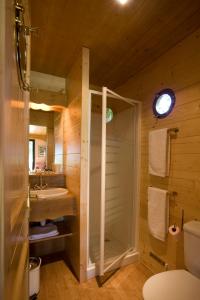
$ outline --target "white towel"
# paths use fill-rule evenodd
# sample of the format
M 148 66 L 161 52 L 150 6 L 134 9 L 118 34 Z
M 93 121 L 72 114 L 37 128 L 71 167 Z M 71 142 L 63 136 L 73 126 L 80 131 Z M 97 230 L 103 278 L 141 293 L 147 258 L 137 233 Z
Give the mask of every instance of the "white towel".
M 157 188 L 152 187 L 148 187 L 148 224 L 150 232 L 154 237 L 162 241 L 165 241 L 167 232 L 168 232 L 169 220 L 169 202 L 168 191 Z
M 59 233 L 58 231 L 54 231 L 44 234 L 39 234 L 31 235 L 29 236 L 29 240 L 35 240 L 44 239 L 50 237 L 56 236 L 60 234 Z
M 168 134 L 168 130 L 169 129 L 165 128 L 164 129 L 154 130 L 149 132 L 149 174 L 156 175 L 156 176 L 165 177 L 169 175 L 170 157 L 170 138 Z
M 29 240 L 35 240 L 39 239 L 46 238 L 58 235 L 59 233 L 56 225 L 52 223 L 49 223 L 44 226 L 35 226 L 31 227 L 29 233 L 30 233 L 29 238 Z

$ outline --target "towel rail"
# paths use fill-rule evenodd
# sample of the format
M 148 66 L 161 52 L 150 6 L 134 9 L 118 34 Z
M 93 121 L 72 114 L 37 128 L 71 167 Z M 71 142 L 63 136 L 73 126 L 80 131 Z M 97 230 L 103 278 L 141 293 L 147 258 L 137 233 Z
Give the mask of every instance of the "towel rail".
M 175 191 L 167 191 L 167 193 L 169 196 L 173 196 L 174 197 L 178 195 L 179 194 Z M 153 187 L 151 184 L 149 187 Z
M 168 191 L 167 194 L 169 197 L 173 197 L 173 199 L 179 194 L 175 191 Z M 150 186 L 148 187 L 152 187 L 154 186 Z

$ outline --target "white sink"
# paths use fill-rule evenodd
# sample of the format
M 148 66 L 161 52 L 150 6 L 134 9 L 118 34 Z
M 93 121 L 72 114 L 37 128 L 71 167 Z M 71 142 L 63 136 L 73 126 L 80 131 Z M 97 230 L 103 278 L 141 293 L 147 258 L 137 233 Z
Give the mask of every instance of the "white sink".
M 50 189 L 38 190 L 31 190 L 30 193 L 30 197 L 32 198 L 45 199 L 58 198 L 66 196 L 68 192 L 68 190 L 64 188 L 48 188 Z

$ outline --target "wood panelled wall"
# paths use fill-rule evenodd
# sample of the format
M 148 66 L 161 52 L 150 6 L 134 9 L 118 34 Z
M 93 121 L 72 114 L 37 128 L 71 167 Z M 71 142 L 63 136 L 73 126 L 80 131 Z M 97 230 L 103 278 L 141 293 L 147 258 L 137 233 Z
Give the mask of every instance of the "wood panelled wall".
M 53 129 L 54 125 L 54 112 L 47 112 L 39 110 L 35 110 L 31 109 L 30 112 L 30 124 L 32 125 L 45 126 L 49 128 Z
M 168 263 L 170 269 L 183 267 L 183 233 L 178 242 L 177 242 L 169 235 L 166 242 L 162 242 L 152 237 L 149 233 L 147 221 L 147 187 L 151 185 L 173 191 L 178 193 L 176 197 L 170 199 L 170 224 L 177 224 L 181 227 L 181 212 L 183 208 L 185 214 L 184 221 L 186 222 L 195 218 L 200 219 L 200 30 L 198 30 L 177 45 L 122 86 L 118 90 L 122 94 L 143 101 L 142 116 L 142 136 L 141 147 L 142 151 L 141 168 L 140 216 L 140 240 L 139 244 L 142 261 L 155 273 L 164 269 L 148 255 L 151 250 Z M 176 138 L 171 140 L 171 165 L 169 177 L 164 179 L 157 177 L 148 175 L 148 135 L 150 130 L 166 127 L 169 128 L 176 127 L 180 128 Z M 172 88 L 176 94 L 176 104 L 174 110 L 167 118 L 156 121 L 152 113 L 152 101 L 156 92 L 167 87 Z
M 66 175 L 66 185 L 69 190 L 75 195 L 76 199 L 76 203 L 77 215 L 72 229 L 73 231 L 73 237 L 69 240 L 68 249 L 68 254 L 70 262 L 72 266 L 73 270 L 78 278 L 80 277 L 80 251 L 79 247 L 80 239 L 80 142 L 81 120 L 81 98 L 72 100 L 68 108 L 64 112 L 64 172 Z
M 66 95 L 61 92 L 57 92 L 40 89 L 32 89 L 31 92 L 30 97 L 30 101 L 36 103 L 43 103 L 49 105 L 57 105 L 66 106 Z
M 84 137 L 82 124 L 85 119 L 85 106 L 87 102 L 89 85 L 89 49 L 83 48 L 73 65 L 66 81 L 66 87 L 68 107 L 63 111 L 64 133 L 64 171 L 66 175 L 66 187 L 76 196 L 76 201 L 77 215 L 73 230 L 73 236 L 68 245 L 68 253 L 71 264 L 77 277 L 82 281 L 84 280 L 87 260 L 86 237 L 86 219 L 83 223 L 82 220 L 86 217 L 85 212 L 86 208 L 86 198 L 83 199 L 81 190 L 81 186 L 84 187 L 84 183 L 81 183 L 81 165 L 84 155 L 83 151 L 84 147 L 82 141 Z M 84 235 L 82 233 L 84 227 L 85 229 Z M 85 123 L 86 129 L 87 131 L 87 123 Z M 84 239 L 85 243 L 82 242 Z

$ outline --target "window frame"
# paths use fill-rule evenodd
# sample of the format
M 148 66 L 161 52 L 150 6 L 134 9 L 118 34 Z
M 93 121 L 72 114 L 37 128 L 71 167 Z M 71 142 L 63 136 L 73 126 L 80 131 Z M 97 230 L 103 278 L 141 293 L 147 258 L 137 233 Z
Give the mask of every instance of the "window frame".
M 153 101 L 152 107 L 154 116 L 157 118 L 161 119 L 165 118 L 171 113 L 174 108 L 176 100 L 175 94 L 173 90 L 169 88 L 164 88 L 166 89 L 163 89 L 157 93 L 156 94 Z M 168 94 L 170 96 L 171 100 L 172 101 L 168 111 L 166 113 L 162 114 L 159 113 L 156 109 L 156 105 L 159 98 L 163 95 L 165 94 Z

